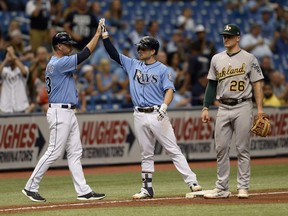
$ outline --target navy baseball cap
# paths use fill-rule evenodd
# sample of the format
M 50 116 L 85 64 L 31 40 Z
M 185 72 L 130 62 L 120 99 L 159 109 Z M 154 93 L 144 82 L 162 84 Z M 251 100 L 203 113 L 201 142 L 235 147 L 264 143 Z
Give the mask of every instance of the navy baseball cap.
M 64 44 L 73 45 L 78 43 L 76 42 L 72 39 L 71 35 L 70 35 L 66 32 L 60 32 L 56 34 L 55 34 L 52 39 L 52 44 L 54 48 L 57 44 Z
M 219 34 L 222 35 L 227 35 L 240 36 L 240 28 L 235 24 L 227 24 L 226 26 L 225 24 L 223 31 Z

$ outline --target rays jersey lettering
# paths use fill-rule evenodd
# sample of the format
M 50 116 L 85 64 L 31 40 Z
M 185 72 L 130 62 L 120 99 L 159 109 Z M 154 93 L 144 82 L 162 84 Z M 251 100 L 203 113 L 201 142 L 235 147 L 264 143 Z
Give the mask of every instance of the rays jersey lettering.
M 147 65 L 143 62 L 136 59 L 130 58 L 122 54 L 119 54 L 121 65 L 127 73 L 129 78 L 129 87 L 132 100 L 134 106 L 146 107 L 147 106 L 161 105 L 163 102 L 166 89 L 171 89 L 175 91 L 174 85 L 171 76 L 169 69 L 163 64 L 157 61 L 153 64 Z
M 152 83 L 157 83 L 157 82 L 159 78 L 157 74 L 151 74 L 143 73 L 138 69 L 136 69 L 134 77 L 134 80 L 137 80 L 140 84 L 144 85 Z

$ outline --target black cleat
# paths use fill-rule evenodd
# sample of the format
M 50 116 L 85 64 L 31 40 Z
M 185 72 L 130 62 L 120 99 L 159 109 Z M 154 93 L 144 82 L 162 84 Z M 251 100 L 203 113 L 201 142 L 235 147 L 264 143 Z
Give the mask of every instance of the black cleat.
M 79 196 L 76 198 L 79 200 L 100 200 L 104 198 L 105 198 L 105 194 L 101 193 L 96 193 L 93 191 L 85 195 Z
M 35 202 L 46 202 L 46 199 L 41 196 L 38 192 L 32 192 L 25 189 L 24 190 L 23 188 L 22 193 L 26 196 L 31 200 Z

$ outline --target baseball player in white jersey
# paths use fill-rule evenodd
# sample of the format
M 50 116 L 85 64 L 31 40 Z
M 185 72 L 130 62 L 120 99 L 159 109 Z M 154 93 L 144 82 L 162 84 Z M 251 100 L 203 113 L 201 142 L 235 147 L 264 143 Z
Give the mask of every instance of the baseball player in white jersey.
M 238 163 L 237 189 L 239 198 L 248 198 L 248 193 L 250 177 L 250 154 L 249 150 L 250 140 L 250 131 L 252 124 L 253 109 L 252 96 L 252 90 L 254 90 L 254 95 L 258 113 L 263 113 L 263 94 L 262 90 L 263 80 L 263 75 L 257 60 L 254 56 L 239 47 L 240 34 L 240 30 L 238 26 L 234 24 L 229 24 L 224 26 L 224 30 L 219 34 L 223 35 L 223 40 L 226 50 L 213 56 L 208 75 L 208 84 L 206 88 L 203 108 L 201 117 L 203 122 L 209 121 L 208 107 L 213 103 L 215 97 L 220 102 L 216 118 L 215 133 L 215 140 L 217 159 L 217 175 L 216 188 L 208 192 L 203 196 L 206 198 L 228 198 L 231 194 L 229 190 L 229 175 L 230 171 L 229 152 L 229 146 L 231 142 L 233 134 L 235 135 L 235 143 L 237 151 Z
M 53 37 L 52 42 L 54 53 L 47 65 L 46 70 L 46 84 L 49 100 L 49 108 L 47 112 L 47 119 L 50 131 L 50 137 L 48 149 L 39 161 L 25 187 L 22 191 L 27 197 L 36 202 L 45 202 L 46 200 L 38 192 L 40 182 L 45 173 L 53 162 L 57 160 L 63 153 L 66 149 L 68 163 L 70 171 L 73 177 L 73 181 L 76 192 L 78 196 L 77 200 L 93 200 L 105 198 L 105 194 L 99 193 L 95 193 L 86 182 L 81 164 L 82 148 L 78 122 L 74 110 L 78 101 L 78 95 L 73 74 L 77 72 L 77 65 L 87 59 L 94 50 L 98 42 L 101 33 L 100 24 L 95 35 L 82 51 L 76 54 L 70 55 L 73 49 L 72 44 L 77 43 L 72 40 L 70 35 L 65 32 L 58 33 Z
M 16 55 L 13 47 L 9 46 L 6 50 L 7 51 L 4 59 L 0 66 L 0 73 L 2 80 L 2 85 L 0 103 L 0 112 L 9 113 L 24 112 L 29 106 L 29 104 L 26 90 L 26 86 L 29 74 L 28 67 L 24 65 L 21 61 Z
M 154 194 L 152 183 L 152 176 L 154 172 L 154 151 L 156 140 L 163 146 L 171 158 L 176 168 L 182 175 L 185 181 L 190 187 L 192 191 L 198 191 L 202 189 L 198 183 L 195 175 L 191 170 L 185 158 L 176 142 L 176 138 L 173 129 L 166 111 L 167 107 L 173 99 L 174 87 L 171 75 L 167 67 L 155 59 L 159 48 L 159 43 L 156 39 L 147 36 L 142 38 L 140 42 L 137 44 L 137 48 L 140 60 L 130 58 L 117 52 L 110 40 L 108 33 L 103 24 L 102 33 L 103 43 L 110 57 L 121 65 L 127 73 L 129 78 L 130 91 L 134 107 L 134 122 L 137 139 L 141 149 L 142 171 L 142 187 L 140 192 L 133 195 L 133 199 L 139 199 L 152 198 Z

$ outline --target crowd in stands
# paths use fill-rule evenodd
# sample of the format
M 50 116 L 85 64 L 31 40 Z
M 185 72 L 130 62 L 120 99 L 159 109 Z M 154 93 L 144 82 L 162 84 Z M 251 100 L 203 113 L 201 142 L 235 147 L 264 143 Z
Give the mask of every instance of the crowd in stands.
M 203 0 L 192 0 L 188 1 L 180 0 L 155 1 L 147 0 L 108 0 L 102 1 L 78 0 L 0 0 L 0 63 L 0 113 L 17 113 L 46 112 L 48 105 L 48 96 L 45 87 L 45 71 L 46 65 L 53 52 L 51 45 L 51 39 L 56 32 L 67 31 L 77 43 L 75 47 L 75 52 L 80 51 L 87 43 L 95 33 L 100 18 L 105 17 L 110 35 L 119 52 L 132 57 L 137 57 L 137 51 L 135 45 L 143 36 L 148 35 L 156 38 L 160 43 L 160 50 L 158 54 L 158 60 L 165 64 L 173 73 L 176 92 L 170 108 L 202 106 L 204 93 L 207 82 L 207 76 L 212 56 L 224 49 L 219 33 L 224 24 L 235 23 L 241 27 L 241 37 L 240 46 L 257 57 L 265 77 L 264 94 L 264 105 L 277 107 L 288 104 L 288 2 L 284 0 L 222 0 L 215 1 Z M 100 40 L 96 49 L 89 59 L 82 63 L 79 67 L 76 79 L 79 93 L 79 101 L 78 108 L 79 112 L 91 112 L 99 110 L 129 108 L 133 107 L 129 93 L 129 86 L 128 79 L 124 70 L 108 56 Z

